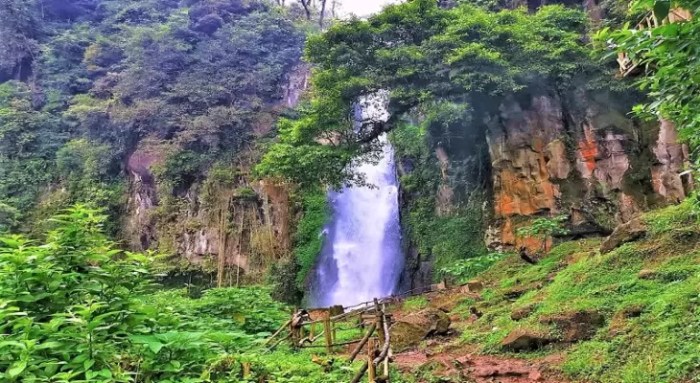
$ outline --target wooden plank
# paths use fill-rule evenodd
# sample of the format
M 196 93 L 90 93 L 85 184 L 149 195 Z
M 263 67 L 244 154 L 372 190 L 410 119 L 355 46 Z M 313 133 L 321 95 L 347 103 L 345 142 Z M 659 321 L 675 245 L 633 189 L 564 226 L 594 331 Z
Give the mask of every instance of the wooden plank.
M 291 318 L 290 320 L 286 322 L 266 341 L 264 345 L 267 345 L 287 327 L 291 324 Z

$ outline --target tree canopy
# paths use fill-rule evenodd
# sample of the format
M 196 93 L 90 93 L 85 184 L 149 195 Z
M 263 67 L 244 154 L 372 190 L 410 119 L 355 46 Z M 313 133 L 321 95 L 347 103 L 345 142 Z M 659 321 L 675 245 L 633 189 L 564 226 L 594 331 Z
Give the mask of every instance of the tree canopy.
M 636 111 L 640 114 L 656 118 L 660 115 L 677 123 L 683 136 L 696 148 L 700 143 L 700 116 L 697 112 L 700 107 L 700 61 L 697 54 L 700 47 L 700 41 L 697 37 L 700 33 L 700 21 L 697 16 L 690 19 L 672 23 L 666 19 L 672 9 L 684 9 L 692 15 L 697 15 L 700 11 L 700 2 L 693 0 L 670 1 L 666 0 L 637 0 L 632 3 L 632 10 L 647 16 L 652 13 L 659 23 L 651 28 L 638 28 L 636 24 L 627 24 L 619 29 L 605 29 L 599 32 L 597 39 L 602 46 L 601 50 L 608 48 L 613 54 L 624 53 L 636 65 L 644 69 L 643 75 L 638 78 L 639 87 L 649 94 L 651 102 L 637 107 Z
M 590 58 L 585 36 L 589 21 L 583 12 L 558 6 L 545 6 L 533 14 L 521 9 L 492 12 L 464 3 L 446 10 L 431 0 L 414 0 L 388 7 L 382 12 L 366 20 L 354 19 L 337 23 L 324 34 L 311 37 L 307 43 L 306 58 L 315 65 L 312 82 L 312 96 L 297 118 L 280 123 L 279 141 L 271 147 L 258 169 L 262 173 L 291 179 L 301 183 L 321 182 L 339 184 L 354 179 L 349 165 L 355 156 L 371 151 L 376 145 L 366 145 L 380 134 L 394 127 L 399 120 L 412 116 L 432 122 L 434 126 L 445 126 L 448 140 L 450 120 L 463 131 L 465 121 L 480 121 L 496 110 L 505 97 L 534 92 L 565 90 L 575 79 L 602 73 L 601 66 Z M 353 126 L 354 108 L 360 98 L 381 90 L 389 91 L 389 122 L 375 120 L 358 130 Z
M 0 4 L 0 186 L 0 201 L 13 218 L 0 218 L 0 225 L 16 225 L 29 217 L 39 201 L 52 200 L 42 207 L 49 209 L 42 217 L 81 200 L 107 207 L 114 215 L 123 209 L 126 158 L 146 139 L 168 143 L 167 158 L 193 154 L 191 165 L 197 167 L 196 176 L 203 176 L 210 165 L 221 158 L 231 159 L 260 135 L 259 125 L 272 121 L 284 110 L 284 87 L 291 72 L 300 62 L 307 23 L 290 15 L 286 9 L 265 0 L 145 0 L 34 0 L 30 1 L 2 0 Z M 164 169 L 174 179 L 194 180 L 176 173 L 182 169 Z

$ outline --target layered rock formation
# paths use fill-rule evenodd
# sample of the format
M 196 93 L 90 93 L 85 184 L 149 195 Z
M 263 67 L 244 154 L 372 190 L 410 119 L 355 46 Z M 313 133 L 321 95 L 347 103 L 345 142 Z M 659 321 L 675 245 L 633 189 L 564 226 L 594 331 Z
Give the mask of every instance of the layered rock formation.
M 492 164 L 494 220 L 486 238 L 491 247 L 525 245 L 536 249 L 540 244 L 532 239 L 517 238 L 515 234 L 517 228 L 528 224 L 529 217 L 567 215 L 569 219 L 568 225 L 572 235 L 607 234 L 619 223 L 627 222 L 640 211 L 655 205 L 675 202 L 683 198 L 687 191 L 681 176 L 688 160 L 687 149 L 678 142 L 674 126 L 665 120 L 658 124 L 642 124 L 625 116 L 627 109 L 605 94 L 588 95 L 581 92 L 572 96 L 536 95 L 527 100 L 511 100 L 501 105 L 499 114 L 489 119 L 487 137 Z
M 231 175 L 224 182 L 214 181 L 207 175 L 187 186 L 185 190 L 172 191 L 162 187 L 156 171 L 170 152 L 177 149 L 177 144 L 168 141 L 143 139 L 129 157 L 126 165 L 129 176 L 129 188 L 127 212 L 123 226 L 123 236 L 131 248 L 138 250 L 155 250 L 171 258 L 170 263 L 181 261 L 205 270 L 228 270 L 221 282 L 228 284 L 259 279 L 270 265 L 289 253 L 291 245 L 291 227 L 293 216 L 288 187 L 274 182 L 256 180 L 249 175 L 258 154 L 251 148 L 240 153 L 226 173 Z M 308 84 L 309 67 L 302 63 L 288 75 L 283 87 L 280 100 L 261 112 L 253 127 L 253 138 L 259 138 L 270 132 L 280 111 L 295 107 Z

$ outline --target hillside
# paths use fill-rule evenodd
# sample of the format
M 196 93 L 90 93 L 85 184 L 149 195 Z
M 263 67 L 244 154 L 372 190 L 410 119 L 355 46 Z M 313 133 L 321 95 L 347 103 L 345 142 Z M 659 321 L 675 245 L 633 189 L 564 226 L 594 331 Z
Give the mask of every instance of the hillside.
M 414 350 L 397 354 L 397 363 L 406 370 L 425 378 L 419 381 L 460 381 L 459 374 L 472 377 L 478 382 L 494 381 L 511 382 L 539 381 L 558 382 L 691 382 L 698 372 L 698 311 L 700 258 L 698 254 L 698 215 L 689 201 L 682 205 L 653 212 L 641 218 L 644 234 L 638 240 L 622 244 L 608 253 L 600 253 L 601 240 L 581 240 L 561 243 L 535 265 L 528 264 L 515 255 L 507 257 L 475 277 L 484 287 L 475 293 L 446 292 L 427 298 L 414 298 L 403 305 L 413 311 L 424 306 L 449 310 L 455 332 L 448 338 L 423 342 Z M 495 356 L 483 361 L 482 354 Z M 473 307 L 481 316 L 472 315 Z

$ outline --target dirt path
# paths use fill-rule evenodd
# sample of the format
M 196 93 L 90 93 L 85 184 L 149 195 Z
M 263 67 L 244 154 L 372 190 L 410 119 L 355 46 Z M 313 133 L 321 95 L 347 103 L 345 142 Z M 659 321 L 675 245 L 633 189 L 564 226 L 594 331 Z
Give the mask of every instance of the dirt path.
M 470 354 L 444 353 L 429 356 L 421 352 L 413 351 L 395 355 L 394 360 L 396 366 L 401 370 L 408 373 L 413 372 L 418 368 L 430 364 L 432 368 L 431 375 L 451 378 L 456 382 L 496 383 L 566 383 L 546 366 L 557 362 L 558 357 L 553 356 L 537 360 L 528 360 Z

